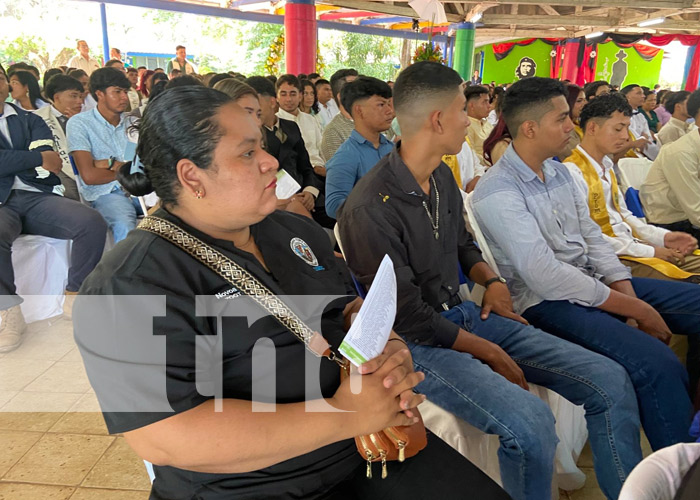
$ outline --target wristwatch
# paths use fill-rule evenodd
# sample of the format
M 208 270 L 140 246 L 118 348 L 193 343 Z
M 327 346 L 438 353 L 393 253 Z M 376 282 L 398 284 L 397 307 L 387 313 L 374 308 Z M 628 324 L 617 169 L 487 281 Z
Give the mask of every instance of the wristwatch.
M 492 283 L 499 282 L 506 285 L 506 281 L 503 277 L 497 276 L 487 280 L 484 284 L 484 288 L 488 288 Z

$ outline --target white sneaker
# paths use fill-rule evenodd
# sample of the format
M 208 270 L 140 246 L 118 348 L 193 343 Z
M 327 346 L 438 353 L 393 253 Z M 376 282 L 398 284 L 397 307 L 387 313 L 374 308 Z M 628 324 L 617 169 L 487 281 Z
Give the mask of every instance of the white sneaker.
M 0 353 L 14 350 L 22 343 L 22 335 L 26 329 L 26 324 L 19 304 L 8 309 L 0 311 Z

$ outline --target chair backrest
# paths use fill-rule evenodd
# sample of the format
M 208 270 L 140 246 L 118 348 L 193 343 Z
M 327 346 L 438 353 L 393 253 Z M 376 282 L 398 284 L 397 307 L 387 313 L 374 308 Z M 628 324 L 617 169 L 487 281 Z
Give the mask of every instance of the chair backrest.
M 366 296 L 367 291 L 364 286 L 360 283 L 352 272 L 348 266 L 348 271 L 352 279 L 354 285 L 357 291 L 359 296 L 364 299 Z M 334 226 L 333 231 L 336 241 L 344 260 L 346 260 L 340 236 L 338 222 Z
M 472 205 L 473 192 L 467 195 L 465 202 L 465 209 L 471 231 L 478 245 L 484 259 L 489 266 L 495 273 L 500 274 L 495 260 L 483 233 L 479 227 L 475 217 Z
M 650 169 L 653 162 L 646 158 L 623 158 L 618 161 L 618 171 L 620 179 L 619 179 L 623 192 L 632 187 L 638 190 L 640 189 Z

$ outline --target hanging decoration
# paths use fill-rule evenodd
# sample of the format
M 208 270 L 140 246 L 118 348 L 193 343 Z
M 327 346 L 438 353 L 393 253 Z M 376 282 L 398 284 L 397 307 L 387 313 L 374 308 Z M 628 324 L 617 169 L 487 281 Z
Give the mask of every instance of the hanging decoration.
M 268 56 L 264 67 L 267 74 L 274 75 L 279 74 L 279 65 L 283 58 L 285 47 L 285 38 L 284 31 L 281 31 L 279 35 L 274 39 L 269 48 Z
M 440 46 L 435 44 L 431 41 L 429 41 L 419 45 L 416 49 L 412 60 L 413 62 L 426 61 L 431 61 L 446 64 L 445 60 L 442 56 L 442 52 Z

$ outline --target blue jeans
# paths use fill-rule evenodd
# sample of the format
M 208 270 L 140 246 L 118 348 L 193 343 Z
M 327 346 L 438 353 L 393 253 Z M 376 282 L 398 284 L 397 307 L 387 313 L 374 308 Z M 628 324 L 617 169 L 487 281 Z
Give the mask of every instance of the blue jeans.
M 140 214 L 140 208 L 137 201 L 120 189 L 116 189 L 108 194 L 100 196 L 96 200 L 91 202 L 91 206 L 103 216 L 113 234 L 115 244 L 125 238 L 130 231 L 136 227 L 137 215 L 137 210 Z
M 688 431 L 692 415 L 692 408 L 687 388 L 688 380 L 685 370 L 673 352 L 663 343 L 638 329 L 629 326 L 618 318 L 598 309 L 571 304 L 567 301 L 546 301 L 527 309 L 523 315 L 531 323 L 553 334 L 599 353 L 621 364 L 627 371 L 636 391 L 642 424 L 653 450 L 691 440 Z M 632 284 L 638 297 L 654 307 L 661 315 L 673 333 L 694 336 L 700 335 L 700 287 L 696 284 L 640 278 L 632 278 Z
M 480 319 L 480 308 L 471 302 L 465 302 L 442 314 L 468 331 L 500 346 L 520 366 L 529 382 L 550 388 L 575 404 L 584 406 L 598 481 L 607 498 L 616 499 L 626 476 L 642 458 L 639 436 L 639 417 L 632 385 L 624 369 L 618 364 L 606 358 L 529 326 L 492 314 L 485 321 Z M 433 402 L 463 419 L 484 432 L 498 435 L 500 440 L 499 463 L 504 489 L 516 500 L 541 500 L 551 498 L 551 484 L 556 443 L 555 421 L 550 409 L 542 400 L 512 383 L 469 354 L 447 349 L 410 344 L 416 370 L 424 371 L 426 378 L 417 388 Z

